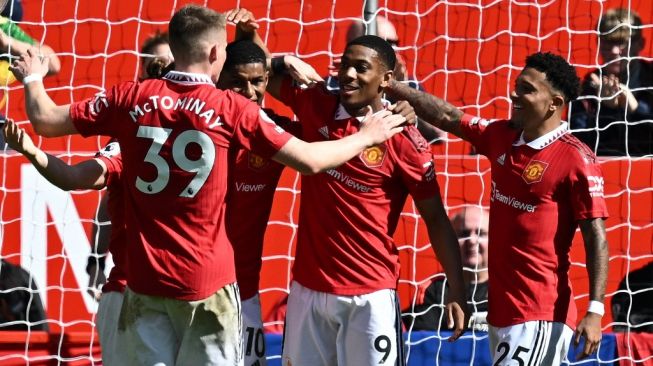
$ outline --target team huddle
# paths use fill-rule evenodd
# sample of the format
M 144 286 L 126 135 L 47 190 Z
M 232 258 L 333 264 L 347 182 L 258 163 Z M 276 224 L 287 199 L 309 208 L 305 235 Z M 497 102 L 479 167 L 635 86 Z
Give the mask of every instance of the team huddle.
M 468 114 L 442 100 L 394 79 L 398 59 L 391 44 L 379 36 L 363 35 L 347 42 L 337 74 L 338 92 L 332 92 L 312 67 L 294 56 L 272 57 L 256 32 L 258 25 L 252 14 L 241 8 L 221 14 L 203 6 L 187 5 L 172 15 L 168 30 L 170 57 L 157 58 L 141 80 L 121 83 L 87 100 L 60 106 L 51 101 L 41 81 L 48 71 L 48 60 L 31 49 L 12 64 L 11 71 L 25 86 L 26 112 L 36 133 L 48 137 L 74 134 L 111 136 L 111 141 L 96 157 L 72 166 L 36 148 L 26 133 L 9 119 L 2 130 L 9 146 L 26 156 L 47 179 L 63 189 L 107 188 L 106 203 L 112 225 L 109 248 L 115 263 L 100 299 L 97 320 L 104 365 L 266 365 L 259 288 L 264 236 L 275 190 L 284 165 L 303 174 L 296 252 L 285 320 L 282 362 L 286 365 L 404 365 L 402 326 L 397 287 L 399 272 L 398 250 L 392 237 L 409 193 L 427 229 L 431 245 L 447 276 L 448 290 L 444 313 L 454 341 L 464 333 L 469 315 L 458 240 L 443 204 L 430 145 L 415 126 L 415 118 L 465 139 L 490 160 L 492 169 L 489 241 L 489 335 L 494 364 L 554 365 L 564 361 L 572 338 L 585 340 L 582 356 L 595 352 L 600 341 L 607 266 L 607 246 L 603 221 L 608 215 L 600 182 L 601 171 L 591 150 L 572 136 L 562 119 L 564 107 L 577 96 L 579 81 L 574 69 L 561 57 L 545 52 L 529 56 L 512 93 L 512 119 L 491 122 Z M 579 226 L 586 246 L 591 306 L 578 325 L 569 276 L 569 246 Z M 261 107 L 266 91 L 292 109 L 297 121 Z M 236 24 L 236 41 L 227 43 L 226 23 Z

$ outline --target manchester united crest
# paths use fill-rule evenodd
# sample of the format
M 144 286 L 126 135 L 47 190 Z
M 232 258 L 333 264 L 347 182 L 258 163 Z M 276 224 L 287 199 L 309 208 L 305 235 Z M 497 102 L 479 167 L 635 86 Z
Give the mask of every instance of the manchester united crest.
M 386 154 L 386 147 L 383 145 L 376 145 L 378 146 L 373 146 L 365 150 L 360 154 L 360 158 L 366 166 L 371 168 L 380 167 L 382 164 Z
M 543 162 L 535 160 L 532 160 L 526 167 L 523 173 L 522 172 L 522 177 L 527 184 L 530 184 L 540 182 L 547 167 L 548 167 L 548 163 Z
M 248 155 L 248 164 L 250 168 L 258 170 L 264 168 L 269 164 L 269 160 L 251 152 L 249 152 Z

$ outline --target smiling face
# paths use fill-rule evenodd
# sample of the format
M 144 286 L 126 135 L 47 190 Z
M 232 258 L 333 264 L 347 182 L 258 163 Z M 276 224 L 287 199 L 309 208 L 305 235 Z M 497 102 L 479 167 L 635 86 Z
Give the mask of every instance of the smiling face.
M 262 63 L 249 63 L 247 64 L 235 65 L 228 70 L 225 69 L 220 76 L 218 87 L 222 89 L 229 89 L 260 105 L 262 104 L 268 81 L 268 73 Z
M 455 216 L 452 223 L 458 237 L 462 263 L 464 267 L 474 269 L 483 269 L 487 268 L 488 260 L 488 238 L 489 218 L 486 211 L 485 213 L 478 208 L 472 207 L 466 209 Z
M 375 50 L 361 45 L 352 45 L 346 49 L 342 57 L 341 63 L 338 75 L 340 90 L 340 101 L 348 112 L 353 116 L 358 116 L 365 115 L 367 105 L 371 105 L 375 111 L 379 110 L 382 105 L 381 97 L 383 88 L 387 86 L 392 76 L 392 72 L 381 62 Z
M 552 87 L 546 79 L 546 74 L 533 68 L 525 68 L 517 78 L 515 82 L 515 87 L 510 96 L 512 103 L 512 113 L 511 120 L 516 126 L 527 130 L 538 127 L 555 113 L 560 102 L 557 98 L 561 99 L 564 104 L 564 98 L 557 92 Z

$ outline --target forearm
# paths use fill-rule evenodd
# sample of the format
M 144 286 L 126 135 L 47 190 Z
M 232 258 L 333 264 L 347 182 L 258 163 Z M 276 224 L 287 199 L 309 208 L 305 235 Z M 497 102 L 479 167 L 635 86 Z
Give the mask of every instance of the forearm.
M 25 154 L 26 158 L 30 161 L 39 173 L 51 183 L 61 189 L 67 191 L 75 189 L 74 183 L 75 185 L 76 178 L 74 175 L 70 166 L 54 156 L 47 154 L 39 149 L 38 148 L 34 154 Z
M 596 301 L 603 302 L 604 298 L 607 278 L 608 264 L 608 248 L 605 229 L 603 219 L 582 220 L 580 223 L 581 232 L 583 237 L 586 253 L 586 259 L 589 282 L 589 293 L 590 301 Z
M 339 166 L 348 161 L 356 156 L 366 148 L 372 145 L 357 133 L 337 140 L 308 143 L 298 139 L 292 138 L 273 159 L 298 171 L 303 174 L 308 175 L 320 173 Z
M 36 133 L 46 137 L 57 137 L 76 133 L 69 115 L 70 105 L 61 106 L 57 106 L 47 93 L 43 84 L 41 81 L 34 81 L 25 85 L 25 95 L 26 111 L 29 119 Z
M 405 100 L 409 102 L 414 109 L 416 114 L 421 120 L 452 134 L 461 137 L 460 121 L 464 113 L 459 109 L 451 104 L 430 94 L 411 88 L 406 84 L 392 79 L 389 86 L 385 91 L 390 98 L 394 100 Z
M 465 295 L 465 286 L 463 277 L 462 264 L 457 237 L 447 218 L 447 223 L 441 223 L 428 231 L 432 247 L 439 261 L 442 265 L 451 289 L 457 289 L 456 293 Z

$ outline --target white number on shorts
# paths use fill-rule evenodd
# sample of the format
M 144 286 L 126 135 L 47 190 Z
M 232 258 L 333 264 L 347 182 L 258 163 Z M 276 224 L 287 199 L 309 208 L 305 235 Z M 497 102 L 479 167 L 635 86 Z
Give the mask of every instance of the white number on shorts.
M 188 130 L 181 133 L 172 144 L 172 157 L 177 166 L 187 172 L 195 173 L 194 177 L 178 196 L 182 197 L 193 198 L 205 183 L 212 169 L 215 158 L 215 147 L 209 136 L 203 132 L 195 130 Z M 136 186 L 139 191 L 148 194 L 155 194 L 160 192 L 167 186 L 170 176 L 170 168 L 168 162 L 158 154 L 173 130 L 159 127 L 140 126 L 136 136 L 152 139 L 152 143 L 143 161 L 154 165 L 157 170 L 157 177 L 153 180 L 148 182 L 139 177 L 136 178 Z M 200 158 L 196 160 L 190 160 L 186 154 L 186 148 L 193 143 L 199 145 L 202 152 Z
M 390 338 L 386 335 L 380 335 L 375 339 L 374 343 L 374 347 L 376 351 L 380 352 L 385 353 L 379 364 L 381 364 L 385 363 L 385 362 L 389 356 L 391 351 L 391 343 Z
M 493 366 L 499 366 L 504 359 L 506 358 L 509 353 L 510 349 L 508 342 L 503 342 L 498 345 L 497 349 L 497 353 L 503 352 L 494 364 Z M 521 359 L 519 354 L 524 352 L 528 352 L 530 349 L 520 346 L 518 346 L 513 354 L 511 358 L 517 361 L 520 366 L 525 366 L 525 360 Z
M 265 344 L 263 332 L 260 328 L 247 327 L 246 330 L 247 334 L 246 355 L 249 356 L 251 355 L 253 349 L 257 357 L 262 358 L 265 354 Z

